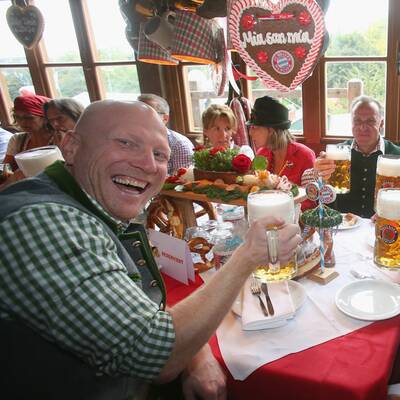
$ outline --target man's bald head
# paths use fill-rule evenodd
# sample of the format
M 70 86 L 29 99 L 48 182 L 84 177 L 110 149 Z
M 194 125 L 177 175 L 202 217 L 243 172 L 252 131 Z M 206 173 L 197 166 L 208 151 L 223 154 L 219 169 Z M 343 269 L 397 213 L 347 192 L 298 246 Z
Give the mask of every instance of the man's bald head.
M 82 188 L 93 197 L 107 210 L 118 219 L 129 219 L 134 217 L 152 196 L 159 191 L 166 175 L 167 164 L 170 154 L 166 128 L 156 112 L 152 108 L 141 102 L 125 102 L 110 100 L 106 100 L 93 103 L 85 109 L 73 132 L 68 133 L 63 144 L 63 152 L 65 160 L 70 166 L 71 172 Z

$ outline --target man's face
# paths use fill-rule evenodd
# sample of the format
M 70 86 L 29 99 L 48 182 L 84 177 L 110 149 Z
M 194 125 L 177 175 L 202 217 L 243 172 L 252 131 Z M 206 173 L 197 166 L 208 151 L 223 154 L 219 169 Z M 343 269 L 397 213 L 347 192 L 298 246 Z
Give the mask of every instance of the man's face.
M 222 146 L 229 149 L 233 130 L 230 125 L 228 118 L 224 117 L 218 117 L 208 129 L 204 129 L 204 135 L 208 137 L 210 144 L 214 147 Z
M 380 130 L 383 126 L 383 120 L 379 113 L 379 110 L 376 104 L 372 103 L 365 103 L 357 106 L 355 110 L 353 110 L 352 121 L 352 130 L 354 138 L 361 150 L 368 152 L 374 148 L 379 140 Z
M 64 148 L 66 152 L 66 162 L 72 164 L 72 173 L 83 189 L 96 199 L 109 213 L 118 219 L 126 221 L 136 216 L 142 209 L 150 198 L 158 193 L 165 179 L 170 151 L 167 138 L 166 128 L 153 110 L 138 102 L 133 104 L 125 103 L 119 103 L 96 109 L 96 113 L 92 112 L 89 119 L 84 120 L 77 128 L 77 133 L 67 133 Z M 73 148 L 72 154 L 67 150 Z

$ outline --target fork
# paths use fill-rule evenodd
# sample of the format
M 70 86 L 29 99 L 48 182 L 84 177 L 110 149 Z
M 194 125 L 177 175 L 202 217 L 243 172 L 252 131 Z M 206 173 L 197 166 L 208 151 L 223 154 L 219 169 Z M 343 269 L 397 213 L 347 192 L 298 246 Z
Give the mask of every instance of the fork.
M 251 281 L 250 285 L 250 289 L 252 294 L 257 296 L 259 300 L 261 309 L 262 309 L 264 315 L 267 316 L 268 316 L 268 312 L 261 297 L 261 288 L 258 281 L 257 282 L 256 278 L 252 278 Z

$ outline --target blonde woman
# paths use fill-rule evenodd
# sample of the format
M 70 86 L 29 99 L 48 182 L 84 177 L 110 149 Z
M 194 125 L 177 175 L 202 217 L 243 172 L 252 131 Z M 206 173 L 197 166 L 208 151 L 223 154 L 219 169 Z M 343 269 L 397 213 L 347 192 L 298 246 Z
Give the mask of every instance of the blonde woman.
M 202 113 L 202 118 L 204 141 L 205 145 L 212 147 L 222 146 L 226 148 L 229 148 L 233 146 L 232 135 L 237 129 L 237 122 L 235 116 L 230 108 L 226 105 L 212 104 Z

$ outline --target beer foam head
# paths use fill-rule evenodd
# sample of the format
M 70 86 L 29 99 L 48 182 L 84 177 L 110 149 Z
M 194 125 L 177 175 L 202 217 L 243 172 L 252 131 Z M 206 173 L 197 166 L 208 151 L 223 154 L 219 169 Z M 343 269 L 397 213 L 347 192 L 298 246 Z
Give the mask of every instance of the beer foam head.
M 251 222 L 266 216 L 272 216 L 282 218 L 287 223 L 293 223 L 294 219 L 294 204 L 293 197 L 288 193 L 280 191 L 262 191 L 249 195 L 247 203 L 249 221 Z
M 377 202 L 377 212 L 378 216 L 386 219 L 393 220 L 400 220 L 400 189 L 382 189 L 378 191 Z
M 345 146 L 327 145 L 326 150 L 326 155 L 327 159 L 336 160 L 350 160 L 351 158 L 351 151 L 349 146 Z
M 379 158 L 378 156 L 377 169 L 377 174 L 382 176 L 386 176 L 395 177 L 400 176 L 400 157 L 394 157 L 380 156 Z
M 46 146 L 29 150 L 19 153 L 14 156 L 19 168 L 20 168 L 24 175 L 28 177 L 36 175 L 49 165 L 58 160 L 63 160 L 63 158 L 60 149 L 56 146 Z

